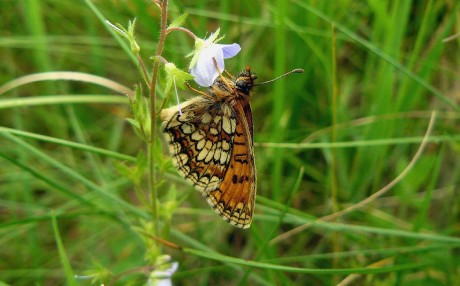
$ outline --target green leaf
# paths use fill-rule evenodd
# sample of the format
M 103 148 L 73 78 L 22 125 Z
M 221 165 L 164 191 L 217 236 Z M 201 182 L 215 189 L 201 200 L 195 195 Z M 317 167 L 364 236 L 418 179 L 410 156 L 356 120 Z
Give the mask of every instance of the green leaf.
M 139 53 L 140 49 L 140 48 L 136 41 L 135 40 L 134 34 L 135 30 L 136 18 L 134 18 L 133 21 L 129 21 L 128 25 L 128 29 L 127 29 L 120 24 L 119 23 L 113 24 L 107 20 L 106 19 L 106 24 L 114 31 L 123 37 L 127 39 L 130 43 L 131 51 L 135 54 Z
M 131 124 L 134 128 L 139 129 L 140 127 L 139 122 L 134 119 L 130 118 L 126 118 L 126 119 L 130 125 Z
M 136 158 L 137 172 L 139 177 L 142 177 L 144 174 L 148 166 L 148 162 L 146 154 L 141 150 L 140 150 Z
M 133 19 L 133 20 L 129 22 L 128 29 L 128 33 L 131 50 L 133 53 L 138 54 L 140 51 L 140 47 L 137 43 L 135 39 L 134 33 L 135 33 L 136 18 Z
M 104 282 L 102 281 L 107 281 L 113 277 L 114 275 L 110 270 L 106 268 L 97 261 L 93 260 L 92 265 L 93 263 L 93 268 L 85 271 L 83 272 L 85 275 L 93 277 L 90 281 L 94 284 L 100 284 Z
M 173 84 L 182 89 L 186 88 L 185 82 L 189 80 L 192 80 L 194 77 L 190 74 L 177 68 L 173 63 L 168 63 L 164 66 L 166 73 L 166 78 L 167 80 L 166 85 L 164 91 L 165 94 L 168 94 L 172 88 Z
M 148 165 L 147 163 L 147 159 L 144 153 L 145 152 L 140 151 L 136 159 L 136 164 L 132 165 L 132 164 L 129 165 L 124 162 L 118 162 L 116 161 L 113 163 L 115 168 L 119 174 L 133 182 L 136 186 L 140 186 L 144 175 Z
M 186 13 L 181 15 L 172 21 L 168 27 L 168 29 L 170 28 L 174 28 L 182 26 L 182 25 L 188 16 Z
M 121 36 L 129 40 L 128 32 L 126 28 L 124 28 L 121 24 L 117 23 L 115 25 L 110 22 L 107 20 L 106 19 L 106 24 L 114 31 Z
M 148 103 L 147 99 L 142 96 L 142 91 L 140 87 L 136 85 L 135 94 L 136 94 L 135 98 L 129 98 L 129 102 L 132 112 L 134 116 L 134 119 L 126 119 L 130 124 L 134 126 L 136 132 L 142 139 L 147 141 L 149 137 L 150 125 L 150 115 Z

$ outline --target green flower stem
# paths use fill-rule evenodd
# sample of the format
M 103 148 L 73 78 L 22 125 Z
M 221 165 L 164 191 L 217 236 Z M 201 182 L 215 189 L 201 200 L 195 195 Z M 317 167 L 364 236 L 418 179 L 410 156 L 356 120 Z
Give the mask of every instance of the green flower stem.
M 157 235 L 160 233 L 159 228 L 159 221 L 158 206 L 157 202 L 158 194 L 156 182 L 156 173 L 155 166 L 154 151 L 156 148 L 156 119 L 157 115 L 156 110 L 156 86 L 159 67 L 159 61 L 154 61 L 153 71 L 149 87 L 150 99 L 151 132 L 150 133 L 150 143 L 148 146 L 149 174 L 149 186 L 151 194 L 152 204 L 152 213 L 155 226 L 155 234 Z M 164 0 L 161 3 L 161 20 L 160 37 L 158 43 L 156 56 L 161 56 L 166 36 L 167 20 L 167 11 L 168 1 Z

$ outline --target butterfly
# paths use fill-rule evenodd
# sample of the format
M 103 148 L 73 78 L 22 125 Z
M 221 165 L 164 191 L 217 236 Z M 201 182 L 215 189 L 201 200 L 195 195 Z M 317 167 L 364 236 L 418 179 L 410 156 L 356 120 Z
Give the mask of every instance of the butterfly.
M 253 122 L 251 108 L 249 103 L 250 93 L 254 85 L 255 76 L 248 67 L 235 78 L 226 78 L 221 74 L 205 92 L 199 92 L 200 95 L 181 104 L 180 109 L 174 107 L 163 109 L 160 116 L 162 120 L 162 126 L 172 159 L 173 164 L 184 178 L 193 184 L 195 188 L 204 196 L 211 207 L 225 220 L 236 227 L 243 228 L 250 228 L 254 210 L 256 191 L 256 170 L 254 158 L 253 137 Z
M 211 207 L 225 220 L 234 226 L 240 228 L 249 228 L 253 217 L 256 193 L 256 169 L 254 157 L 253 122 L 251 107 L 249 101 L 254 86 L 272 82 L 272 80 L 259 84 L 254 83 L 256 77 L 248 67 L 236 77 L 227 78 L 221 74 L 205 92 L 197 91 L 200 95 L 181 104 L 180 108 L 174 107 L 163 109 L 160 115 L 162 122 L 162 130 L 165 136 L 174 165 L 182 176 L 188 181 L 204 196 Z M 294 72 L 304 72 L 298 68 L 284 75 Z

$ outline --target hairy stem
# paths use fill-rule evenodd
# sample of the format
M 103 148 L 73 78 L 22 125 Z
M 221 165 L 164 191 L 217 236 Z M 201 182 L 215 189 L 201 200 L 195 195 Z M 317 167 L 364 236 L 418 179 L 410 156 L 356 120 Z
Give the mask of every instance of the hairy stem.
M 183 27 L 171 27 L 173 28 L 169 28 L 166 30 L 166 34 L 169 34 L 170 32 L 177 31 L 181 31 L 185 33 L 191 37 L 191 38 L 196 39 L 197 37 L 194 33 L 190 31 L 190 30 Z
M 156 88 L 159 65 L 159 61 L 154 61 L 153 71 L 149 86 L 151 126 L 150 139 L 150 143 L 148 147 L 149 165 L 149 186 L 151 195 L 153 220 L 154 219 L 156 235 L 159 235 L 159 219 L 157 199 L 158 197 L 158 193 L 156 181 L 156 169 L 154 155 L 156 148 L 156 119 L 157 115 L 156 110 Z M 156 56 L 161 56 L 163 49 L 166 36 L 167 20 L 167 11 L 168 1 L 164 0 L 161 3 L 161 18 L 160 37 L 158 41 Z
M 149 83 L 148 80 L 149 82 L 148 73 L 145 64 L 142 59 L 139 53 L 137 53 L 136 56 L 138 60 L 139 66 L 143 79 L 147 85 Z

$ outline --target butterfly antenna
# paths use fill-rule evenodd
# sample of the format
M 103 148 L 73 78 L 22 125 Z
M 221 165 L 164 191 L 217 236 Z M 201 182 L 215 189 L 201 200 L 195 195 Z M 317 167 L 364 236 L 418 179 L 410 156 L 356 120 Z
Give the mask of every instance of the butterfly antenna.
M 254 85 L 254 86 L 258 86 L 267 84 L 275 81 L 285 76 L 289 75 L 293 73 L 303 73 L 304 71 L 305 70 L 299 68 L 288 72 L 273 79 L 260 83 Z

